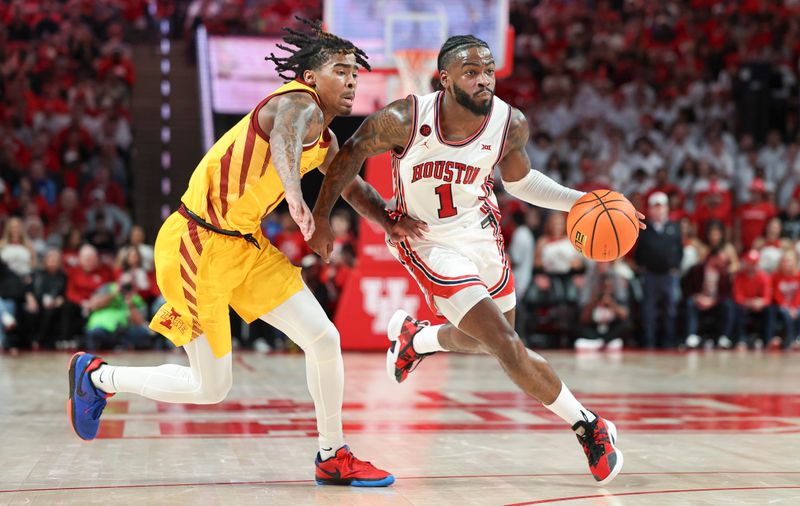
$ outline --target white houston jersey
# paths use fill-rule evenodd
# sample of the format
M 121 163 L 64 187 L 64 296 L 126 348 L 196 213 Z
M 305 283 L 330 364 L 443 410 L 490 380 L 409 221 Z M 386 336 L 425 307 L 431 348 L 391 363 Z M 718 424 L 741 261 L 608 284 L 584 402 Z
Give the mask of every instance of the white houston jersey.
M 413 96 L 415 111 L 412 134 L 402 154 L 393 153 L 392 161 L 395 204 L 397 211 L 427 223 L 430 229 L 425 235 L 426 240 L 436 241 L 451 238 L 468 229 L 480 229 L 482 220 L 491 215 L 499 222 L 497 202 L 492 189 L 493 184 L 492 173 L 503 152 L 510 122 L 511 106 L 494 96 L 491 111 L 475 133 L 463 141 L 451 142 L 445 140 L 439 126 L 439 108 L 443 99 L 443 91 L 422 96 Z

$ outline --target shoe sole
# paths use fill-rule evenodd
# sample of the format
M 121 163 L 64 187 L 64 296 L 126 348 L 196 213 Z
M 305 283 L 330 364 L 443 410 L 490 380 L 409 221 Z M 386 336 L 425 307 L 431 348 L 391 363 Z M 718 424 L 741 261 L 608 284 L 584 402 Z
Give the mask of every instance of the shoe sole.
M 392 474 L 382 480 L 322 480 L 317 478 L 315 481 L 319 485 L 353 486 L 356 487 L 386 487 L 391 485 L 396 481 Z
M 398 338 L 401 332 L 403 323 L 409 314 L 402 310 L 397 310 L 390 319 L 387 328 L 387 336 L 391 344 L 387 351 L 386 364 L 386 371 L 388 376 L 393 382 L 400 383 L 397 379 L 395 373 L 396 367 L 396 363 L 399 353 Z
M 616 464 L 609 475 L 601 481 L 597 481 L 597 485 L 600 486 L 610 483 L 620 472 L 624 464 L 623 452 L 617 448 L 615 444 L 617 440 L 617 430 L 615 424 L 605 419 L 605 423 L 607 424 L 612 447 L 613 447 L 617 457 Z
M 86 439 L 81 436 L 75 424 L 75 405 L 73 396 L 75 388 L 75 366 L 79 358 L 85 354 L 85 352 L 77 352 L 72 356 L 68 365 L 69 385 L 69 392 L 67 404 L 67 412 L 71 427 L 77 436 L 84 441 L 91 441 L 90 439 Z

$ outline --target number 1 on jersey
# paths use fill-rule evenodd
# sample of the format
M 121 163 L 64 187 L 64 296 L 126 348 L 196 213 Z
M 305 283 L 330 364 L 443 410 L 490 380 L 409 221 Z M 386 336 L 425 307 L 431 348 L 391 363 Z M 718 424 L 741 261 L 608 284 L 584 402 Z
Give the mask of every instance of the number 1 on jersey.
M 440 206 L 438 213 L 439 218 L 448 218 L 456 215 L 458 211 L 454 206 L 453 203 L 451 184 L 443 184 L 435 188 L 435 193 L 439 196 Z

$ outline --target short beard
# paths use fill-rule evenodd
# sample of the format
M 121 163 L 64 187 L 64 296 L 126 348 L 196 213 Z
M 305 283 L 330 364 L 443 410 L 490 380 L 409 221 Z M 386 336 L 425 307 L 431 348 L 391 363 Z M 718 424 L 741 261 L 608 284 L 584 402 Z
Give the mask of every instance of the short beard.
M 489 100 L 483 105 L 475 102 L 470 95 L 461 89 L 456 84 L 453 86 L 456 102 L 458 103 L 474 114 L 482 116 L 488 114 L 492 106 L 493 100 Z M 493 99 L 494 95 L 493 91 L 487 89 L 491 94 Z

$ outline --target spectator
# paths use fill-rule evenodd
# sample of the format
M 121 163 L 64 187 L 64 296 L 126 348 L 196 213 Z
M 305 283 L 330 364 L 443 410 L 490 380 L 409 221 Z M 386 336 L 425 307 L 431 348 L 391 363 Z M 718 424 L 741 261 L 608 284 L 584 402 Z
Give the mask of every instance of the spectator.
M 695 199 L 695 208 L 694 219 L 699 237 L 706 238 L 708 233 L 707 228 L 710 222 L 715 221 L 724 225 L 726 237 L 730 231 L 733 221 L 733 209 L 731 195 L 722 184 L 709 184 L 706 190 L 697 192 Z
M 758 267 L 760 256 L 757 250 L 749 250 L 742 259 L 743 267 L 735 276 L 733 290 L 736 307 L 736 346 L 740 349 L 752 348 L 756 343 L 749 338 L 748 325 L 754 321 L 758 323 L 761 329 L 758 333 L 763 343 L 767 342 L 768 324 L 768 308 L 772 301 L 772 282 L 769 275 Z
M 516 226 L 511 236 L 508 252 L 514 277 L 515 291 L 517 299 L 515 324 L 519 335 L 525 340 L 528 312 L 525 297 L 530 284 L 533 272 L 535 252 L 535 239 L 533 233 L 533 229 L 540 219 L 538 209 L 534 207 L 528 207 L 525 212 L 512 213 L 512 218 Z
M 90 245 L 85 244 L 79 248 L 78 265 L 67 271 L 67 278 L 66 299 L 62 316 L 60 336 L 63 340 L 69 341 L 75 336 L 83 331 L 85 327 L 85 323 L 90 311 L 96 308 L 99 301 L 94 295 L 102 285 L 113 281 L 113 275 L 111 271 L 100 263 L 97 249 Z
M 134 246 L 130 246 L 125 249 L 127 255 L 122 261 L 118 268 L 117 275 L 117 283 L 123 287 L 130 285 L 134 291 L 145 301 L 149 303 L 158 295 L 159 291 L 156 284 L 154 271 L 147 271 L 142 264 L 144 263 L 138 247 Z
M 117 238 L 127 238 L 132 225 L 129 217 L 121 208 L 106 201 L 106 196 L 103 190 L 98 188 L 93 191 L 91 196 L 92 202 L 92 206 L 87 210 L 86 215 L 87 224 L 86 231 L 88 237 L 93 234 L 98 233 L 102 239 L 102 244 L 106 245 L 107 250 L 112 252 L 116 250 Z
M 711 340 L 716 339 L 716 344 L 721 348 L 730 348 L 733 343 L 729 337 L 732 336 L 734 321 L 734 304 L 731 298 L 732 292 L 732 282 L 730 272 L 730 259 L 728 250 L 723 248 L 713 250 L 704 262 L 691 268 L 684 277 L 684 290 L 686 298 L 686 338 L 685 343 L 688 348 L 698 348 L 704 340 L 700 335 L 700 326 L 701 318 L 707 320 Z
M 25 285 L 22 279 L 0 258 L 0 349 L 9 349 L 15 352 L 18 348 L 18 344 L 9 340 L 8 332 L 17 327 L 16 309 L 24 294 L 24 289 Z
M 318 301 L 330 318 L 333 314 L 331 308 L 331 295 L 327 284 L 322 282 L 322 268 L 319 258 L 313 254 L 305 255 L 301 260 L 302 276 L 306 285 Z
M 790 247 L 790 243 L 780 237 L 782 226 L 780 219 L 778 217 L 774 217 L 769 220 L 766 227 L 765 234 L 754 241 L 753 248 L 760 252 L 760 268 L 770 274 L 776 270 L 785 250 Z
M 111 172 L 109 168 L 105 166 L 100 165 L 95 168 L 93 179 L 84 186 L 82 194 L 82 202 L 88 209 L 93 203 L 93 197 L 97 196 L 101 193 L 94 193 L 100 190 L 107 203 L 123 210 L 126 206 L 124 190 L 111 178 Z
M 608 351 L 620 351 L 624 343 L 623 336 L 629 331 L 629 281 L 633 274 L 621 260 L 610 263 L 606 262 L 591 263 L 582 292 L 580 320 L 580 337 L 575 342 L 575 350 L 597 350 L 605 346 Z
M 337 259 L 329 264 L 327 270 L 321 275 L 327 286 L 330 296 L 330 300 L 331 310 L 334 312 L 351 273 L 356 266 L 356 253 L 353 245 L 349 243 L 344 243 L 340 249 L 339 255 Z
M 666 349 L 675 348 L 675 321 L 677 313 L 679 270 L 682 261 L 683 247 L 679 224 L 668 220 L 669 211 L 667 194 L 658 192 L 650 195 L 648 210 L 647 228 L 640 232 L 637 248 L 635 252 L 635 260 L 643 277 L 642 315 L 644 347 L 652 350 L 659 344 Z M 663 327 L 663 331 L 659 333 L 659 321 Z
M 32 281 L 28 285 L 25 293 L 24 316 L 25 327 L 31 340 L 31 345 L 34 350 L 42 347 L 50 349 L 55 346 L 54 338 L 57 334 L 65 297 L 67 278 L 62 268 L 60 252 L 56 249 L 50 249 L 44 254 L 43 267 L 34 271 L 32 277 Z
M 287 211 L 281 214 L 281 223 L 282 229 L 275 238 L 274 244 L 281 252 L 285 254 L 294 265 L 300 265 L 302 259 L 307 255 L 312 253 L 304 239 L 297 225 Z
M 738 243 L 743 250 L 748 250 L 752 247 L 755 240 L 764 233 L 767 224 L 769 220 L 779 213 L 773 204 L 769 202 L 766 187 L 764 181 L 760 179 L 755 179 L 750 188 L 750 201 L 739 207 L 736 213 L 737 221 L 736 231 L 738 232 Z
M 45 239 L 45 232 L 44 225 L 41 219 L 37 214 L 26 218 L 24 222 L 24 227 L 25 233 L 29 239 L 35 255 L 37 265 L 43 257 L 48 247 L 47 242 Z
M 542 294 L 546 294 L 544 298 L 555 303 L 565 302 L 570 297 L 567 292 L 573 284 L 572 279 L 577 272 L 583 271 L 584 267 L 583 257 L 574 248 L 567 235 L 564 214 L 559 212 L 552 212 L 546 217 L 544 234 L 539 240 L 536 245 L 534 261 L 534 283 L 542 298 Z M 579 278 L 579 284 L 583 279 Z
M 348 210 L 340 209 L 333 212 L 330 219 L 331 227 L 334 236 L 334 240 L 330 259 L 334 262 L 340 253 L 342 247 L 346 244 L 354 244 L 355 238 L 352 229 L 352 216 Z
M 145 349 L 150 347 L 151 335 L 146 321 L 147 307 L 144 301 L 136 292 L 135 288 L 130 284 L 109 283 L 102 286 L 94 295 L 92 305 L 86 325 L 86 348 L 90 350 L 107 349 Z
M 683 244 L 683 255 L 680 270 L 682 274 L 687 272 L 691 268 L 699 263 L 705 258 L 708 253 L 708 249 L 704 243 L 700 241 L 695 232 L 694 225 L 689 217 L 684 217 L 679 221 Z
M 127 244 L 119 250 L 115 264 L 119 267 L 127 256 L 127 250 L 132 247 L 137 248 L 142 258 L 142 266 L 149 272 L 154 272 L 154 246 L 145 243 L 145 233 L 143 228 L 139 225 L 134 225 L 131 229 L 128 238 Z
M 79 255 L 81 247 L 85 244 L 81 230 L 77 228 L 71 228 L 64 237 L 63 244 L 56 246 L 62 248 L 63 263 L 64 267 L 67 272 L 73 268 L 79 266 Z
M 53 210 L 50 221 L 53 230 L 66 234 L 70 228 L 76 228 L 82 231 L 86 223 L 85 210 L 81 207 L 77 192 L 74 188 L 64 188 L 60 194 L 59 201 Z
M 15 217 L 8 220 L 4 232 L 0 241 L 0 257 L 12 271 L 26 283 L 30 281 L 30 276 L 33 269 L 37 264 L 37 256 L 32 244 L 24 229 L 22 219 Z
M 766 336 L 770 338 L 770 348 L 782 348 L 788 350 L 797 337 L 800 330 L 800 279 L 800 270 L 798 270 L 797 254 L 792 250 L 785 250 L 777 270 L 772 277 L 772 299 Z M 783 340 L 775 334 L 775 322 L 778 318 L 782 322 L 784 334 Z
M 708 224 L 706 247 L 710 251 L 715 251 L 721 249 L 725 249 L 730 272 L 735 274 L 739 269 L 739 265 L 738 254 L 733 244 L 725 239 L 726 230 L 723 224 L 717 221 L 713 221 Z
M 800 240 L 800 201 L 796 198 L 792 198 L 788 203 L 785 209 L 780 213 L 779 217 L 781 221 L 781 237 L 793 241 Z

